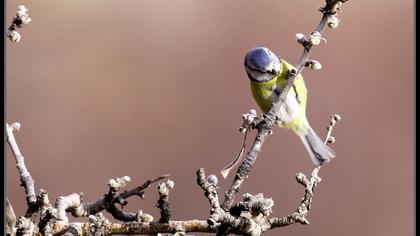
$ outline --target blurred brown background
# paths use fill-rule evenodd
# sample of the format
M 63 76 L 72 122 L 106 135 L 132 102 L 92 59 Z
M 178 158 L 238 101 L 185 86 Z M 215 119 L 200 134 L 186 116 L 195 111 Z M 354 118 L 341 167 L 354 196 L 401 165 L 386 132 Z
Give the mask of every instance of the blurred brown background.
M 6 121 L 20 121 L 23 127 L 16 137 L 37 188 L 48 189 L 51 200 L 75 192 L 84 192 L 86 201 L 93 201 L 107 191 L 106 183 L 110 178 L 127 175 L 132 177 L 131 187 L 167 172 L 176 183 L 171 198 L 174 219 L 206 219 L 210 207 L 195 181 L 195 170 L 205 166 L 207 173 L 217 173 L 233 159 L 240 145 L 241 137 L 237 130 L 242 121 L 241 114 L 256 106 L 251 98 L 248 81 L 243 66 L 243 58 L 248 49 L 262 44 L 292 63 L 297 61 L 302 49 L 295 41 L 295 33 L 311 33 L 322 15 L 316 10 L 324 3 L 320 0 L 268 1 L 197 1 L 193 0 L 161 1 L 8 1 L 6 10 L 8 24 L 20 3 L 28 7 L 32 23 L 20 30 L 23 37 L 19 44 L 6 43 Z M 309 216 L 310 226 L 295 225 L 269 232 L 265 235 L 413 235 L 414 205 L 413 104 L 413 1 L 351 1 L 343 7 L 340 26 L 335 30 L 327 29 L 323 35 L 329 42 L 316 48 L 311 55 L 323 64 L 322 71 L 304 71 L 309 92 L 308 117 L 315 130 L 324 137 L 330 114 L 337 113 L 344 117 L 335 130 L 337 158 L 321 170 L 322 183 L 318 186 Z M 263 150 L 240 194 L 261 192 L 275 200 L 274 215 L 284 216 L 297 208 L 303 189 L 293 179 L 297 172 L 310 173 L 311 163 L 299 139 L 289 131 L 277 130 L 264 145 Z M 12 156 L 7 146 L 6 159 L 6 193 L 20 216 L 25 210 L 24 194 Z M 127 209 L 133 211 L 142 209 L 158 218 L 156 189 L 154 185 L 147 193 L 145 200 L 131 199 Z M 219 175 L 221 196 L 230 185 L 232 176 L 224 182 Z

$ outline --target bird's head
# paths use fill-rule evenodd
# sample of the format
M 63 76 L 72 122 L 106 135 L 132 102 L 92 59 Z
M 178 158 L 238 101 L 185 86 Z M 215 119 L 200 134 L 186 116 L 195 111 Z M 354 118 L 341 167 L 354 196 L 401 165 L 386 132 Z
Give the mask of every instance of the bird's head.
M 281 58 L 277 56 L 267 48 L 263 47 L 255 47 L 248 51 L 245 57 L 244 65 L 249 78 L 251 80 L 259 82 L 263 82 L 268 81 L 274 78 L 279 72 L 281 68 L 281 64 L 280 62 Z

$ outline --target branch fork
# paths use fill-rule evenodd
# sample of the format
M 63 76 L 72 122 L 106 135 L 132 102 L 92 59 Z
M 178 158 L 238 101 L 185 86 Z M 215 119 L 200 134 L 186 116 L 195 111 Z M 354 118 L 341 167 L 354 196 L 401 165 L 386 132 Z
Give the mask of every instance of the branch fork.
M 314 69 L 321 69 L 321 64 L 316 61 L 309 61 L 309 54 L 313 46 L 319 45 L 322 38 L 321 33 L 327 24 L 337 15 L 342 4 L 348 0 L 326 0 L 326 5 L 319 10 L 323 13 L 323 15 L 319 24 L 308 39 L 301 33 L 296 35 L 297 40 L 303 47 L 303 52 L 298 62 L 294 68 L 296 68 L 289 73 L 288 79 L 284 87 L 281 91 L 278 90 L 282 88 L 276 88 L 278 96 L 275 98 L 270 110 L 264 116 L 264 117 L 255 127 L 258 131 L 254 140 L 253 144 L 245 158 L 238 169 L 230 189 L 226 193 L 224 202 L 221 204 L 223 209 L 227 210 L 232 206 L 234 197 L 237 193 L 241 185 L 247 177 L 266 139 L 272 132 L 278 119 L 277 115 L 289 91 L 293 85 L 297 75 L 301 72 L 305 65 L 313 68 Z
M 315 187 L 320 183 L 321 179 L 318 174 L 321 166 L 316 166 L 309 178 L 300 172 L 296 176 L 296 181 L 304 187 L 304 194 L 297 209 L 289 215 L 279 218 L 275 217 L 269 218 L 273 211 L 274 201 L 260 193 L 254 195 L 249 193 L 244 194 L 241 201 L 235 203 L 234 199 L 242 184 L 248 176 L 258 156 L 267 137 L 272 134 L 272 130 L 278 120 L 277 114 L 296 78 L 303 68 L 322 69 L 321 64 L 315 60 L 309 60 L 309 53 L 313 46 L 319 45 L 322 41 L 326 41 L 321 35 L 322 30 L 327 26 L 334 29 L 338 26 L 339 20 L 337 16 L 343 3 L 349 0 L 326 0 L 326 5 L 319 10 L 324 14 L 321 21 L 313 32 L 307 38 L 302 34 L 296 34 L 297 42 L 303 46 L 303 52 L 297 64 L 288 76 L 288 80 L 282 91 L 278 91 L 277 96 L 269 112 L 259 119 L 255 110 L 251 110 L 247 113 L 242 115 L 243 123 L 239 130 L 245 136 L 238 158 L 239 160 L 245 149 L 246 135 L 255 128 L 257 131 L 256 137 L 245 158 L 238 168 L 231 186 L 225 194 L 225 199 L 221 203 L 218 196 L 218 178 L 214 175 L 206 176 L 203 168 L 196 171 L 197 183 L 202 189 L 210 205 L 210 212 L 207 221 L 198 220 L 172 221 L 169 200 L 169 193 L 174 187 L 174 183 L 171 179 L 157 185 L 159 196 L 157 206 L 160 210 L 160 217 L 159 221 L 153 221 L 153 217 L 140 210 L 135 213 L 125 212 L 121 209 L 127 204 L 127 199 L 132 196 L 144 197 L 145 191 L 151 184 L 170 177 L 166 175 L 147 181 L 143 184 L 132 189 L 118 193 L 130 183 L 131 178 L 127 176 L 112 179 L 108 181 L 108 192 L 92 203 L 83 203 L 83 193 L 76 193 L 59 197 L 53 207 L 48 198 L 48 193 L 41 189 L 36 196 L 34 182 L 24 163 L 24 159 L 18 147 L 13 132 L 20 129 L 20 123 L 6 124 L 7 141 L 11 147 L 22 184 L 25 190 L 28 208 L 26 214 L 16 219 L 11 204 L 7 201 L 7 231 L 9 235 L 93 235 L 130 234 L 186 235 L 187 232 L 199 232 L 216 233 L 216 235 L 226 235 L 231 233 L 241 235 L 260 235 L 264 232 L 278 227 L 282 227 L 296 223 L 310 224 L 306 218 L 311 206 Z M 31 22 L 25 6 L 19 6 L 12 24 L 8 29 L 7 36 L 14 42 L 18 42 L 21 37 L 16 30 Z M 332 115 L 327 129 L 326 144 L 333 144 L 336 140 L 332 135 L 333 126 L 342 118 L 337 115 Z M 83 223 L 79 222 L 69 223 L 67 211 L 76 217 L 88 217 L 89 222 Z M 103 209 L 107 211 L 117 220 L 122 221 L 114 223 L 104 217 L 102 213 Z M 35 223 L 35 218 L 39 214 L 39 222 Z

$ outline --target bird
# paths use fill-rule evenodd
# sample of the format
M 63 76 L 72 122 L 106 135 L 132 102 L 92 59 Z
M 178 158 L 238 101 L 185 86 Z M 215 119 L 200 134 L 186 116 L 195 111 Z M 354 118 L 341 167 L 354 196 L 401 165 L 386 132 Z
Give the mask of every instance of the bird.
M 245 57 L 244 64 L 246 72 L 250 82 L 250 86 L 253 98 L 263 113 L 267 113 L 270 109 L 275 99 L 279 96 L 287 81 L 289 74 L 295 68 L 281 57 L 276 55 L 266 47 L 254 47 L 247 52 Z M 279 120 L 276 124 L 278 127 L 292 130 L 301 140 L 308 153 L 310 158 L 315 166 L 319 166 L 335 157 L 335 153 L 316 133 L 310 125 L 306 116 L 307 94 L 307 89 L 302 75 L 298 74 L 295 79 L 293 85 L 289 91 L 284 102 L 280 107 L 277 116 Z

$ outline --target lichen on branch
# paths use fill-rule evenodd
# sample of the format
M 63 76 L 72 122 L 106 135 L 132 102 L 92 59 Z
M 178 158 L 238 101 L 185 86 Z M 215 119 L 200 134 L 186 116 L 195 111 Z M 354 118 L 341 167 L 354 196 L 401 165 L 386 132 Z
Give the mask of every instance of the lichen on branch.
M 278 119 L 277 115 L 279 112 L 280 108 L 284 102 L 289 91 L 293 86 L 295 80 L 305 66 L 321 68 L 319 61 L 309 61 L 309 54 L 313 47 L 320 44 L 323 39 L 321 33 L 326 26 L 333 28 L 330 24 L 333 20 L 336 24 L 337 15 L 340 11 L 341 5 L 348 0 L 327 0 L 325 6 L 319 9 L 323 14 L 321 19 L 315 30 L 311 33 L 309 37 L 305 37 L 302 33 L 297 34 L 297 42 L 302 45 L 303 51 L 299 60 L 292 71 L 289 75 L 286 83 L 283 88 L 277 87 L 273 94 L 274 95 L 279 94 L 278 96 L 273 98 L 273 103 L 269 111 L 264 116 L 255 126 L 257 133 L 253 143 L 251 147 L 237 171 L 232 184 L 228 191 L 225 194 L 225 198 L 222 204 L 223 209 L 227 210 L 232 206 L 235 196 L 238 192 L 242 184 L 248 176 L 259 154 L 266 139 L 272 132 Z
M 242 184 L 247 178 L 268 136 L 272 134 L 272 130 L 277 120 L 277 113 L 293 83 L 297 75 L 306 67 L 317 70 L 322 68 L 321 62 L 309 58 L 309 54 L 313 47 L 327 40 L 322 37 L 321 33 L 326 26 L 335 29 L 339 23 L 338 14 L 342 5 L 346 0 L 326 0 L 325 6 L 319 9 L 323 15 L 321 20 L 313 32 L 306 36 L 300 33 L 296 35 L 297 42 L 304 48 L 299 60 L 289 77 L 285 86 L 276 98 L 269 112 L 262 117 L 258 117 L 254 109 L 242 116 L 243 123 L 239 131 L 244 134 L 244 140 L 239 153 L 235 161 L 227 166 L 222 174 L 224 178 L 240 159 L 245 150 L 245 143 L 247 135 L 253 130 L 258 130 L 254 141 L 247 154 L 238 169 L 231 185 L 226 193 L 222 203 L 219 198 L 218 178 L 213 174 L 206 176 L 204 168 L 200 168 L 196 173 L 196 182 L 203 191 L 210 204 L 209 217 L 205 220 L 173 220 L 170 207 L 169 194 L 175 187 L 175 182 L 168 179 L 169 175 L 162 175 L 156 178 L 148 180 L 142 184 L 128 190 L 124 190 L 133 180 L 127 176 L 113 178 L 108 181 L 107 188 L 104 194 L 91 203 L 84 203 L 84 193 L 74 193 L 58 197 L 52 205 L 46 190 L 40 189 L 36 194 L 34 181 L 25 164 L 24 159 L 18 146 L 13 131 L 19 131 L 20 123 L 6 124 L 6 133 L 7 141 L 13 153 L 21 182 L 26 194 L 26 201 L 28 208 L 24 216 L 16 217 L 10 201 L 6 201 L 7 235 L 118 235 L 122 234 L 129 235 L 151 234 L 156 235 L 186 235 L 191 232 L 204 232 L 219 235 L 235 234 L 240 235 L 260 235 L 264 232 L 296 223 L 309 224 L 307 216 L 312 204 L 315 189 L 321 180 L 319 173 L 321 166 L 317 166 L 308 177 L 301 173 L 296 174 L 295 179 L 304 189 L 304 193 L 296 210 L 284 217 L 273 217 L 275 201 L 261 193 L 254 194 L 245 193 L 240 201 L 234 203 L 234 199 Z M 159 197 L 156 205 L 160 211 L 160 217 L 156 218 L 140 209 L 136 212 L 127 212 L 123 210 L 130 197 L 145 198 L 145 191 L 153 184 L 163 180 L 157 187 Z M 18 42 L 21 37 L 16 30 L 31 22 L 26 7 L 20 5 L 6 36 L 13 42 Z M 325 141 L 327 145 L 333 144 L 336 140 L 332 135 L 333 126 L 342 118 L 338 115 L 332 115 L 328 126 Z M 77 218 L 86 218 L 83 222 L 69 222 L 68 212 Z M 108 211 L 115 221 L 106 218 L 101 212 Z

